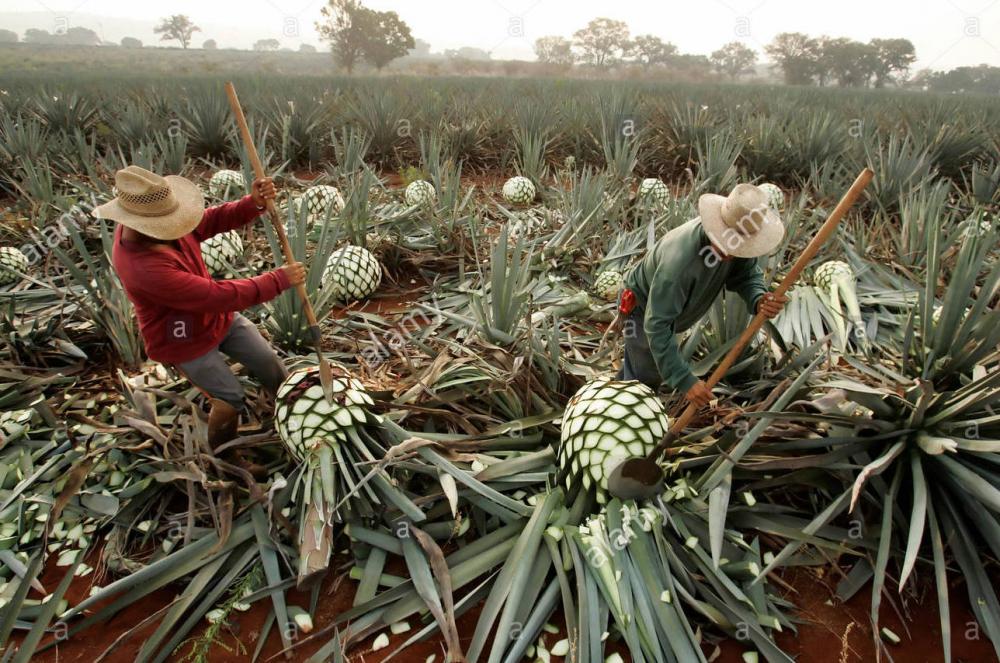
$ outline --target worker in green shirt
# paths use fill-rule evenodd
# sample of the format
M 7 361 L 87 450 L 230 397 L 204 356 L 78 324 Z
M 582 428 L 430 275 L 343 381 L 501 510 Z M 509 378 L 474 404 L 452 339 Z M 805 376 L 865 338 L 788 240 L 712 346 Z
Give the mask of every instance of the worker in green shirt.
M 698 209 L 700 216 L 668 232 L 628 275 L 619 302 L 625 345 L 623 364 L 618 379 L 638 380 L 655 389 L 663 383 L 684 394 L 687 401 L 701 407 L 712 400 L 711 390 L 693 374 L 690 365 L 680 356 L 678 335 L 698 322 L 706 313 L 723 288 L 741 295 L 750 311 L 758 311 L 773 319 L 788 299 L 768 292 L 757 258 L 775 251 L 783 238 L 784 227 L 777 213 L 769 207 L 767 194 L 752 184 L 738 184 L 728 197 L 707 193 L 699 198 Z

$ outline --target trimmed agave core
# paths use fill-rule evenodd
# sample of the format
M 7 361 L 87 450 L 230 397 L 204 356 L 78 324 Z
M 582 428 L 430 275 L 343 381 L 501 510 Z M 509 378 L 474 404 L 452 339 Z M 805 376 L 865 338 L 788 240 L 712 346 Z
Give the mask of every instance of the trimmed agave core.
M 340 191 L 336 187 L 328 185 L 316 185 L 308 188 L 297 201 L 298 206 L 305 206 L 306 213 L 311 220 L 322 219 L 339 215 L 343 210 L 345 203 Z
M 216 234 L 200 243 L 200 248 L 202 256 L 207 268 L 211 274 L 220 275 L 226 272 L 229 264 L 235 263 L 244 250 L 242 239 L 236 230 Z
M 29 262 L 25 254 L 16 247 L 0 247 L 0 285 L 9 285 L 17 282 L 21 280 L 19 273 L 27 272 L 29 266 Z
M 606 301 L 614 301 L 623 287 L 623 277 L 622 273 L 616 270 L 605 270 L 598 274 L 594 282 L 594 291 L 598 296 Z
M 210 179 L 208 187 L 210 194 L 218 198 L 224 197 L 229 192 L 237 192 L 242 193 L 245 189 L 245 181 L 242 172 L 231 170 L 220 170 L 213 174 Z
M 343 302 L 360 301 L 373 293 L 381 282 L 382 272 L 381 265 L 372 253 L 363 247 L 352 245 L 347 245 L 332 253 L 329 258 L 322 278 L 325 284 L 332 288 L 334 299 Z
M 534 200 L 536 194 L 536 190 L 534 184 L 529 178 L 521 176 L 516 176 L 507 180 L 502 188 L 502 194 L 505 200 L 509 202 L 522 205 L 526 205 Z
M 326 399 L 320 379 L 318 366 L 292 372 L 278 389 L 276 396 L 275 425 L 279 436 L 295 458 L 301 462 L 305 462 L 318 446 L 342 444 L 357 435 L 357 428 L 370 423 L 378 423 L 379 417 L 371 412 L 374 402 L 365 390 L 361 382 L 348 375 L 346 368 L 334 367 L 335 373 L 332 383 L 332 400 Z
M 416 180 L 408 185 L 404 192 L 404 198 L 407 205 L 412 206 L 420 206 L 429 204 L 435 201 L 437 196 L 436 191 L 431 183 L 424 180 Z
M 668 430 L 669 422 L 661 401 L 649 387 L 637 381 L 624 381 L 601 378 L 585 384 L 570 400 L 563 414 L 558 462 L 561 473 L 568 473 L 568 482 L 581 482 L 585 490 L 595 486 L 597 499 L 602 504 L 607 501 L 607 480 L 612 471 L 626 458 L 647 455 Z

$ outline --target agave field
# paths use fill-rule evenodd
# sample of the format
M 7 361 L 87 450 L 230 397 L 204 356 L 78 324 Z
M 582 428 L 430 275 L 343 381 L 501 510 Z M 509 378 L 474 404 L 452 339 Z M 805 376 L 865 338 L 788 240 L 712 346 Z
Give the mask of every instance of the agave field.
M 322 393 L 303 310 L 292 292 L 245 313 L 280 349 L 292 373 L 273 401 L 247 378 L 248 410 L 236 441 L 269 467 L 262 484 L 210 454 L 202 396 L 170 368 L 146 361 L 134 316 L 109 262 L 113 227 L 88 215 L 110 197 L 114 171 L 130 163 L 201 183 L 212 204 L 244 195 L 252 177 L 219 80 L 0 80 L 0 406 L 0 647 L 5 661 L 23 661 L 89 638 L 118 613 L 140 614 L 99 657 L 142 661 L 209 660 L 220 645 L 246 660 L 266 660 L 275 649 L 297 660 L 325 661 L 373 651 L 413 661 L 412 647 L 434 638 L 439 661 L 708 661 L 733 642 L 745 660 L 792 661 L 777 641 L 809 619 L 786 590 L 789 574 L 822 570 L 835 584 L 836 600 L 870 599 L 869 636 L 886 659 L 908 634 L 906 618 L 917 603 L 933 608 L 942 635 L 927 660 L 958 660 L 953 598 L 959 595 L 989 653 L 1000 654 L 1000 250 L 1000 108 L 994 99 L 909 93 L 549 81 L 266 79 L 235 81 L 265 166 L 280 184 L 279 202 L 295 255 L 309 267 L 307 288 L 322 322 L 324 353 L 334 365 L 333 399 Z M 677 412 L 680 398 L 612 379 L 621 355 L 620 334 L 608 333 L 622 276 L 665 231 L 695 216 L 697 196 L 749 181 L 764 185 L 788 228 L 782 249 L 762 261 L 769 279 L 779 279 L 864 165 L 876 173 L 870 188 L 796 287 L 785 310 L 748 348 L 717 389 L 718 404 L 698 417 L 667 455 L 668 485 L 656 500 L 624 503 L 607 494 L 606 474 L 624 457 L 649 451 Z M 256 275 L 275 266 L 278 238 L 267 223 L 205 242 L 205 261 L 220 278 Z M 726 294 L 680 344 L 698 374 L 709 374 L 751 319 L 739 298 Z M 267 612 L 259 633 L 233 632 L 241 612 L 253 608 Z M 317 619 L 332 592 L 352 597 L 335 618 Z

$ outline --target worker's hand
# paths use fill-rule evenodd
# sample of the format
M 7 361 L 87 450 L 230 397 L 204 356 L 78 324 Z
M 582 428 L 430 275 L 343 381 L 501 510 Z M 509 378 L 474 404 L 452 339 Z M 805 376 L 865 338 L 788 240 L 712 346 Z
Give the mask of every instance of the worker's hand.
M 788 298 L 783 295 L 777 295 L 773 293 L 765 293 L 762 298 L 758 301 L 757 309 L 758 313 L 763 313 L 766 318 L 771 319 L 775 318 L 781 311 L 784 305 L 788 302 Z
M 713 400 L 713 394 L 705 382 L 699 379 L 687 392 L 685 397 L 688 402 L 699 407 L 703 407 Z
M 273 182 L 272 178 L 266 177 L 257 179 L 253 183 L 251 194 L 254 202 L 258 208 L 263 208 L 266 204 L 266 200 L 273 200 L 276 196 L 276 188 Z
M 280 267 L 285 274 L 291 286 L 296 286 L 305 282 L 307 275 L 307 271 L 304 265 L 300 262 L 296 262 Z

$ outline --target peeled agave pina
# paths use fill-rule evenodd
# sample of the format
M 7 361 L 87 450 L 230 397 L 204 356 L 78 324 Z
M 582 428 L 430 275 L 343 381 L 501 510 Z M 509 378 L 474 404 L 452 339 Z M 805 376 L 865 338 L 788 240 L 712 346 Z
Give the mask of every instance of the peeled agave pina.
M 332 252 L 323 275 L 323 283 L 333 288 L 333 296 L 339 301 L 350 302 L 364 299 L 376 290 L 381 280 L 382 272 L 381 265 L 371 252 L 361 246 L 349 245 Z
M 327 567 L 332 546 L 332 524 L 337 518 L 336 509 L 339 502 L 338 488 L 357 481 L 357 477 L 344 480 L 356 472 L 356 456 L 351 449 L 364 446 L 361 435 L 366 426 L 379 424 L 382 419 L 371 411 L 374 403 L 360 382 L 352 377 L 343 366 L 331 365 L 333 375 L 329 399 L 325 393 L 317 366 L 293 372 L 280 386 L 276 395 L 275 426 L 280 437 L 290 452 L 303 466 L 293 497 L 302 510 L 299 531 L 299 579 Z
M 844 320 L 845 314 L 841 308 L 841 300 L 846 308 L 846 319 L 851 322 L 855 339 L 862 344 L 866 343 L 865 328 L 856 292 L 856 280 L 853 270 L 846 262 L 834 260 L 823 263 L 815 271 L 813 281 L 818 293 L 835 317 L 840 337 L 846 344 L 847 330 Z
M 294 371 L 279 387 L 276 396 L 275 426 L 280 437 L 294 457 L 301 462 L 305 462 L 315 455 L 332 449 L 338 444 L 347 442 L 349 436 L 354 435 L 357 427 L 380 422 L 380 418 L 369 410 L 375 404 L 360 382 L 349 375 L 345 368 L 336 366 L 331 390 L 333 397 L 329 402 L 325 396 L 317 367 Z
M 516 176 L 507 180 L 502 188 L 502 194 L 504 199 L 508 202 L 520 205 L 526 205 L 530 203 L 535 199 L 536 191 L 534 184 L 529 178 L 521 176 Z
M 234 230 L 217 234 L 200 243 L 200 248 L 203 259 L 210 273 L 214 275 L 221 275 L 226 273 L 229 265 L 233 264 L 243 254 L 244 248 L 240 234 Z
M 407 205 L 412 206 L 421 206 L 433 203 L 436 199 L 437 195 L 433 185 L 425 180 L 416 180 L 407 186 L 404 193 L 404 198 Z
M 23 273 L 27 272 L 29 265 L 28 259 L 20 249 L 13 247 L 0 247 L 0 285 L 10 285 L 19 282 Z
M 768 196 L 769 203 L 769 207 L 777 211 L 781 211 L 784 207 L 784 195 L 781 189 L 772 183 L 765 183 L 758 185 L 758 188 Z
M 328 185 L 317 185 L 308 188 L 296 202 L 300 209 L 304 205 L 308 218 L 312 221 L 331 218 L 339 214 L 344 209 L 345 203 L 340 191 L 336 187 Z
M 595 279 L 593 289 L 598 296 L 607 301 L 614 301 L 617 297 L 623 286 L 623 276 L 619 270 L 609 269 L 599 273 Z
M 245 190 L 245 182 L 242 172 L 231 170 L 220 170 L 213 174 L 209 182 L 209 191 L 212 196 L 219 198 L 223 198 L 235 194 L 242 195 Z
M 637 381 L 623 381 L 601 378 L 584 385 L 570 400 L 562 418 L 560 447 L 558 457 L 560 472 L 566 475 L 568 482 L 581 482 L 585 490 L 596 485 L 596 496 L 599 503 L 607 502 L 607 480 L 612 471 L 624 460 L 630 457 L 647 455 L 665 434 L 669 426 L 668 418 L 661 402 L 650 388 Z
M 645 203 L 659 207 L 663 207 L 669 202 L 670 196 L 670 192 L 666 184 L 659 179 L 655 178 L 646 178 L 640 183 L 637 194 L 639 200 Z

